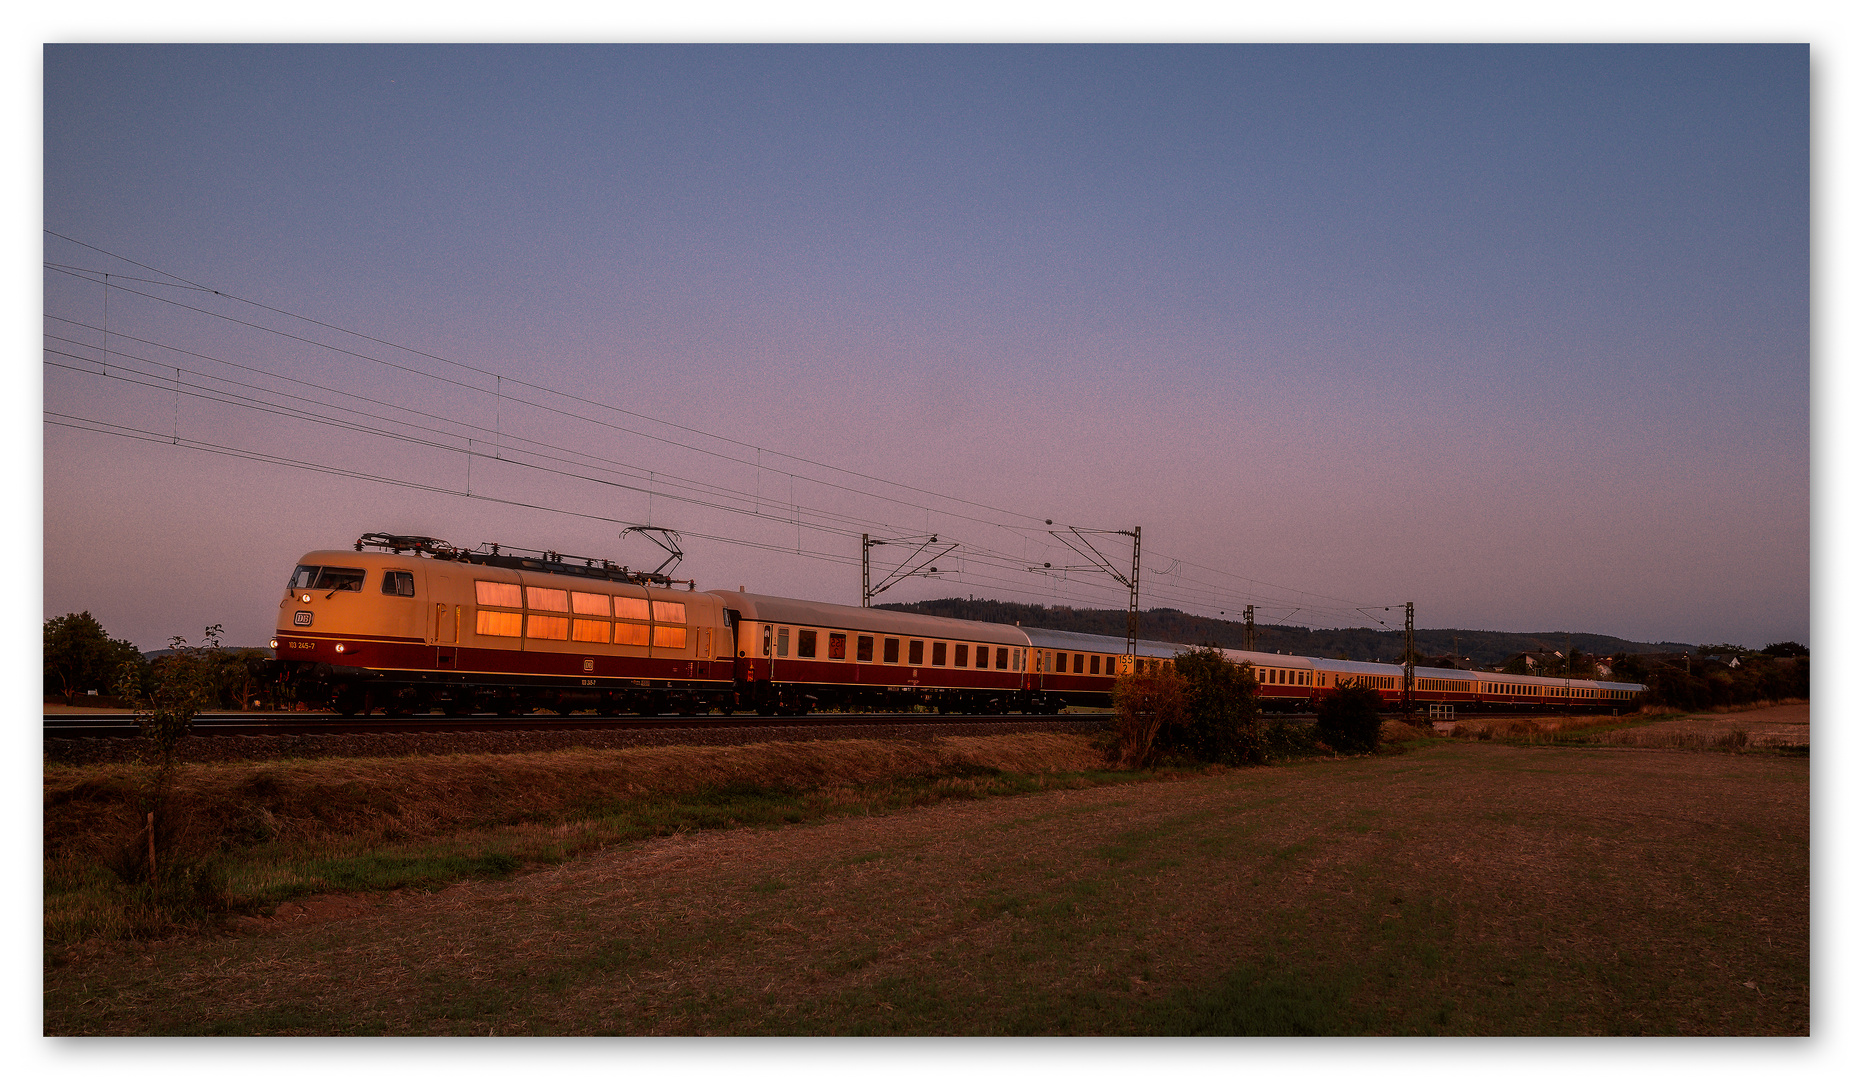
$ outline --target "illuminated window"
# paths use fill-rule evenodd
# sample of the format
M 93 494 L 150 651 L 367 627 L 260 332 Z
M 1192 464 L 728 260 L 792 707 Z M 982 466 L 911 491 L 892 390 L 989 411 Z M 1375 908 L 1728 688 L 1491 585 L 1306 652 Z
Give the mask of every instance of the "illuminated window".
M 883 645 L 883 663 L 898 664 L 900 639 L 889 638 L 884 638 Z
M 817 654 L 817 632 L 813 630 L 805 630 L 801 629 L 798 633 L 798 657 L 803 658 L 815 658 Z
M 530 609 L 557 612 L 568 612 L 568 595 L 566 590 L 530 587 L 527 591 L 528 597 L 527 605 Z
M 874 653 L 874 638 L 870 636 L 858 636 L 857 662 L 872 662 Z
M 614 614 L 619 618 L 640 621 L 647 621 L 650 617 L 650 611 L 649 602 L 641 598 L 622 596 L 613 596 L 612 600 L 614 607 Z
M 515 612 L 485 611 L 479 609 L 476 614 L 476 634 L 483 636 L 514 637 L 521 637 L 522 615 Z
M 686 623 L 686 606 L 683 602 L 663 601 L 652 601 L 651 606 L 653 619 L 658 622 L 679 623 Z
M 573 619 L 572 624 L 572 640 L 576 641 L 606 644 L 610 644 L 612 624 L 607 622 L 579 619 Z
M 611 598 L 605 594 L 574 591 L 571 595 L 572 614 L 607 618 L 611 616 Z
M 648 646 L 650 639 L 650 627 L 640 623 L 617 623 L 613 628 L 613 644 L 640 647 Z
M 968 667 L 968 644 L 960 643 L 954 646 L 954 658 L 953 667 Z
M 932 662 L 934 666 L 945 666 L 946 662 L 946 642 L 934 642 L 932 653 L 933 657 Z
M 829 635 L 828 648 L 828 657 L 833 660 L 841 660 L 846 659 L 846 635 L 833 633 Z
M 682 649 L 686 647 L 686 629 L 682 627 L 659 626 L 653 627 L 653 636 L 652 643 L 655 647 L 675 649 Z
M 527 637 L 531 639 L 567 640 L 569 635 L 568 619 L 556 616 L 529 615 L 528 620 Z
M 918 640 L 910 640 L 908 644 L 908 664 L 917 666 L 922 663 L 924 643 Z
M 476 580 L 475 586 L 477 604 L 517 608 L 522 606 L 520 585 L 493 581 Z

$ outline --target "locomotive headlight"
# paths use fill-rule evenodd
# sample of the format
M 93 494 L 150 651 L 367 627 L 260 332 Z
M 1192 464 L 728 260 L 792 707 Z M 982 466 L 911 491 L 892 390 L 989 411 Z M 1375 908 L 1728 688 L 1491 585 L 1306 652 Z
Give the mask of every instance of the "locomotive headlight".
M 274 650 L 278 647 L 278 641 L 275 639 L 271 639 L 269 643 L 269 647 Z
M 300 601 L 303 603 L 307 603 L 311 602 L 311 595 L 307 593 L 301 594 Z
M 345 653 L 345 643 L 336 643 L 333 650 L 338 653 Z

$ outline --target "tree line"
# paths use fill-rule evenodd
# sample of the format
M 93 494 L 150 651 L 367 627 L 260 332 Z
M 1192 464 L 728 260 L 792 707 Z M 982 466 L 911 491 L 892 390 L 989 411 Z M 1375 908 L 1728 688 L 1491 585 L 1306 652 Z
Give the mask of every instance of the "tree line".
M 89 611 L 46 619 L 43 629 L 44 696 L 60 698 L 69 706 L 92 696 L 132 709 L 136 698 L 145 698 L 156 689 L 158 673 L 168 664 L 181 662 L 200 667 L 204 688 L 201 708 L 246 710 L 269 704 L 276 688 L 269 673 L 267 649 L 223 648 L 218 641 L 219 626 L 206 628 L 205 644 L 190 646 L 184 638 L 171 638 L 169 649 L 145 655 L 130 641 L 113 638 Z

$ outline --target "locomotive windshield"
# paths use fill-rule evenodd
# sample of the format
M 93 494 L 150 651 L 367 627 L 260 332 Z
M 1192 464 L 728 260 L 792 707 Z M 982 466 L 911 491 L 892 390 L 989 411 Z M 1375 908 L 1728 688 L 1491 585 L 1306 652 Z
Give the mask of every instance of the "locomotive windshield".
M 289 590 L 360 591 L 365 574 L 363 569 L 327 566 L 297 565 L 291 580 Z

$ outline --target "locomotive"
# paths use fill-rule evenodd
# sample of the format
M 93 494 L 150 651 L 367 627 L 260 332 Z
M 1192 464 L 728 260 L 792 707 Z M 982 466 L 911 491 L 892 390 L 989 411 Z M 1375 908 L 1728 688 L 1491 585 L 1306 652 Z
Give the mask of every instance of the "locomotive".
M 463 550 L 431 537 L 368 533 L 347 549 L 313 550 L 300 558 L 279 606 L 274 648 L 281 673 L 302 701 L 327 703 L 344 716 L 364 712 L 514 715 L 538 707 L 561 713 L 729 715 L 740 709 L 770 715 L 826 710 L 1053 713 L 1070 706 L 1107 707 L 1118 675 L 1172 662 L 1187 646 L 1141 641 L 1135 657 L 1122 639 L 735 592 L 704 592 L 656 573 L 638 573 L 604 560 L 500 548 Z M 1627 707 L 1643 686 L 1418 667 L 1413 695 L 1417 702 L 1473 707 Z M 1310 708 L 1344 682 L 1358 682 L 1400 700 L 1404 672 L 1396 666 L 1221 649 L 1231 661 L 1253 667 L 1263 707 L 1285 710 Z

